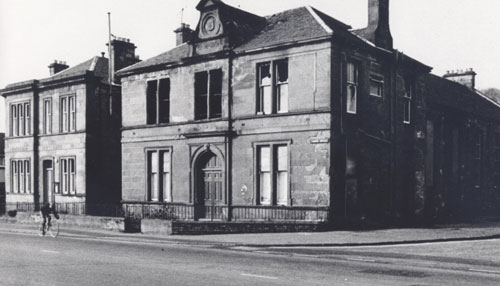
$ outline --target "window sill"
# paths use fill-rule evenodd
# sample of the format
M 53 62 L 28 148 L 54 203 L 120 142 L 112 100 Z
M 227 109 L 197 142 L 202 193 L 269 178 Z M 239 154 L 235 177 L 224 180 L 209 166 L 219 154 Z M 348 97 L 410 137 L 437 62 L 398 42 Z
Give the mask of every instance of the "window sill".
M 21 195 L 26 196 L 30 195 L 30 196 L 34 194 L 32 193 L 20 193 L 10 192 L 6 192 L 6 195 Z
M 18 139 L 31 138 L 34 136 L 32 135 L 25 135 L 21 136 L 11 136 L 4 138 L 9 140 L 12 139 Z

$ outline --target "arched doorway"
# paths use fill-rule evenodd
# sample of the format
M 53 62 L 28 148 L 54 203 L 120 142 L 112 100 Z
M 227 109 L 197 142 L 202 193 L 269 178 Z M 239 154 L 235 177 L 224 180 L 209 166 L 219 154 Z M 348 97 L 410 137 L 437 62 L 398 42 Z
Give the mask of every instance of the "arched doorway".
M 223 173 L 223 160 L 209 150 L 206 153 L 200 156 L 196 163 L 195 178 L 195 189 L 196 219 L 203 219 L 218 220 L 223 219 L 223 211 L 225 204 L 224 176 Z

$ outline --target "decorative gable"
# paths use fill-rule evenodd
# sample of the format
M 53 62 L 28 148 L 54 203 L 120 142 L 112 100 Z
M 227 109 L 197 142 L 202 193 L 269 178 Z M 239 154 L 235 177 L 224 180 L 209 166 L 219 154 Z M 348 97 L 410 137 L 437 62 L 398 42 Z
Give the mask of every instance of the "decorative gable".
M 199 27 L 199 33 L 198 35 L 199 39 L 208 39 L 216 37 L 222 35 L 224 32 L 224 28 L 220 18 L 218 8 L 210 11 L 206 11 L 202 13 L 200 22 Z M 210 2 L 212 1 L 207 1 Z
M 200 11 L 200 19 L 195 33 L 196 37 L 193 47 L 193 55 L 201 55 L 214 53 L 232 48 L 240 44 L 249 38 L 254 35 L 264 27 L 266 23 L 266 19 L 231 6 L 227 5 L 220 0 L 201 0 L 196 8 Z

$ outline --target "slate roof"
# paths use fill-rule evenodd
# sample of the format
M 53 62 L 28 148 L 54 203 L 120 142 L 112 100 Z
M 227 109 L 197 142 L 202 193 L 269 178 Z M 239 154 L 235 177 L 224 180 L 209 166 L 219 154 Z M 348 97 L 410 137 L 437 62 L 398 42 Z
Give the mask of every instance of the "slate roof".
M 428 104 L 433 105 L 440 105 L 455 109 L 473 113 L 478 115 L 500 119 L 500 105 L 477 90 L 473 90 L 464 85 L 432 74 L 427 74 L 424 78 L 426 92 L 425 93 L 428 97 Z
M 75 66 L 71 67 L 56 74 L 50 77 L 40 80 L 40 82 L 48 82 L 52 81 L 76 76 L 83 75 L 88 71 L 93 71 L 95 76 L 103 77 L 103 81 L 108 81 L 108 59 L 106 58 L 96 56 L 92 58 Z
M 87 71 L 93 72 L 95 76 L 102 77 L 102 82 L 108 82 L 108 59 L 106 58 L 96 56 L 92 58 L 79 64 L 62 71 L 50 77 L 39 80 L 42 83 L 48 83 L 57 80 L 63 80 L 67 78 L 78 76 L 85 75 Z M 20 86 L 29 82 L 28 80 L 24 82 L 20 82 L 7 85 L 5 89 L 14 88 Z
M 125 68 L 117 72 L 118 75 L 122 73 L 140 69 L 151 66 L 155 66 L 163 64 L 174 63 L 180 61 L 181 59 L 189 56 L 190 46 L 186 43 L 178 46 L 170 50 L 152 58 L 142 61 L 138 63 Z
M 245 43 L 235 49 L 236 52 L 240 52 L 265 47 L 282 45 L 291 42 L 297 42 L 316 38 L 325 37 L 331 35 L 314 17 L 310 12 L 307 7 L 301 7 L 295 9 L 289 10 L 266 17 L 267 23 L 261 31 Z
M 339 32 L 346 35 L 354 36 L 348 32 L 349 26 L 311 7 L 301 7 L 288 10 L 263 18 L 265 22 L 260 30 L 247 38 L 243 43 L 233 48 L 236 53 L 256 49 L 275 46 L 330 36 L 333 33 Z M 149 59 L 123 69 L 118 72 L 118 75 L 139 70 L 148 67 L 179 62 L 184 58 L 188 57 L 190 51 L 189 44 L 183 44 L 171 50 Z

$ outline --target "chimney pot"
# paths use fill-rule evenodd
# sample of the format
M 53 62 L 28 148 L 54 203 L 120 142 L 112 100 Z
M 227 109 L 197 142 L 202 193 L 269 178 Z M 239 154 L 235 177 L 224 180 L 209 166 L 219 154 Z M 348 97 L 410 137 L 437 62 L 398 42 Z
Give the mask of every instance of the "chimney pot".
M 183 23 L 181 23 L 181 26 L 177 29 L 173 31 L 176 33 L 176 45 L 178 46 L 182 44 L 191 40 L 193 35 L 194 31 L 190 29 L 190 25 Z
M 54 62 L 49 65 L 50 76 L 52 76 L 70 67 L 66 64 L 66 62 L 55 60 L 54 61 Z
M 464 85 L 473 90 L 475 89 L 475 78 L 476 74 L 473 70 L 473 68 L 468 68 L 466 69 L 460 69 L 454 70 L 450 73 L 446 73 L 443 77 L 447 79 L 461 84 Z
M 123 37 L 116 37 L 111 43 L 111 49 L 109 57 L 111 74 L 111 80 L 114 81 L 114 73 L 119 70 L 134 64 L 140 61 L 136 56 L 135 53 L 136 46 L 128 39 Z

